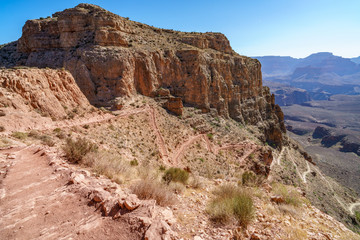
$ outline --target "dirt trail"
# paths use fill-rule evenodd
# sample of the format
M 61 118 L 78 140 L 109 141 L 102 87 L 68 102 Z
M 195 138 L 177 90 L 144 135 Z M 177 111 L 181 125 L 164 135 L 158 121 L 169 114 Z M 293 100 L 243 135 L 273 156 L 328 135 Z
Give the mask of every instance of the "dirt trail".
M 307 177 L 306 179 L 307 173 L 308 175 L 311 171 L 310 165 L 309 165 L 308 161 L 306 161 L 307 167 L 307 171 L 302 174 L 302 177 L 305 184 L 307 183 Z
M 168 162 L 168 153 L 166 145 L 160 130 L 159 129 L 157 125 L 155 108 L 149 107 L 147 111 L 148 111 L 149 115 L 150 122 L 154 132 L 155 132 L 160 153 L 163 158 L 164 161 Z
M 351 214 L 355 214 L 354 209 L 355 207 L 360 206 L 360 202 L 356 202 L 358 203 L 354 203 L 349 206 L 349 210 Z
M 132 235 L 128 225 L 120 221 L 115 221 L 110 218 L 103 218 L 98 212 L 94 212 L 94 208 L 87 206 L 88 200 L 84 199 L 79 195 L 68 190 L 67 179 L 57 173 L 49 166 L 48 157 L 40 152 L 37 147 L 19 147 L 0 151 L 1 160 L 12 164 L 8 166 L 7 173 L 0 186 L 1 190 L 0 207 L 0 233 L 1 239 L 137 239 L 137 237 Z
M 192 144 L 203 137 L 204 134 L 198 134 L 200 135 L 191 136 L 190 138 L 177 148 L 171 158 L 171 163 L 177 165 L 179 164 L 179 159 L 184 153 L 186 149 L 187 148 Z
M 206 134 L 200 134 L 198 135 L 192 136 L 177 148 L 172 156 L 171 155 L 170 161 L 172 164 L 177 165 L 179 164 L 179 160 L 183 155 L 188 147 L 193 144 L 197 141 L 202 139 L 203 140 L 204 140 L 207 146 L 208 150 L 209 151 L 215 154 L 218 154 L 220 150 L 225 150 L 241 148 L 241 149 L 246 148 L 250 146 L 250 149 L 246 151 L 243 155 L 238 161 L 242 162 L 243 161 L 251 154 L 256 150 L 256 145 L 250 142 L 245 142 L 237 144 L 229 144 L 222 146 L 217 146 L 211 142 Z

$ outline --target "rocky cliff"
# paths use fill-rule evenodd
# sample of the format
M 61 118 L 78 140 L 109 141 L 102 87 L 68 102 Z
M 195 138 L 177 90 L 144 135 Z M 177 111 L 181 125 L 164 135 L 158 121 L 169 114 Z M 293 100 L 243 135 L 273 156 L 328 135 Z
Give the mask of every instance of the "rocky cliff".
M 173 96 L 180 97 L 185 105 L 195 106 L 207 113 L 213 107 L 221 116 L 230 117 L 242 123 L 256 124 L 264 130 L 266 141 L 272 144 L 281 145 L 282 134 L 285 130 L 282 111 L 275 105 L 274 98 L 270 93 L 268 88 L 262 86 L 261 67 L 259 61 L 239 55 L 232 50 L 228 40 L 222 33 L 187 33 L 157 28 L 123 18 L 94 5 L 86 4 L 80 4 L 74 8 L 53 14 L 51 18 L 27 21 L 24 27 L 22 36 L 19 40 L 0 49 L 0 66 L 7 67 L 17 65 L 58 68 L 64 67 L 71 72 L 80 88 L 92 104 L 101 105 L 109 105 L 115 98 L 131 96 L 138 93 L 149 96 L 160 88 L 168 89 Z

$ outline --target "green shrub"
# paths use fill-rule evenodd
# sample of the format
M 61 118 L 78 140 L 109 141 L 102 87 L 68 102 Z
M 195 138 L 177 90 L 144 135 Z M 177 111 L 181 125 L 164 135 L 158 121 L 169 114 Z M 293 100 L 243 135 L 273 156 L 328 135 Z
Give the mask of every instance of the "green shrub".
M 179 182 L 181 183 L 186 184 L 187 181 L 189 177 L 189 173 L 186 171 L 182 169 L 178 168 L 171 168 L 167 170 L 166 170 L 163 176 L 163 180 L 168 184 L 171 182 Z
M 359 225 L 360 223 L 360 212 L 356 211 L 355 212 L 355 218 L 358 223 Z
M 131 160 L 130 163 L 131 166 L 138 166 L 139 164 L 137 160 L 138 159 L 133 159 L 135 160 Z
M 73 163 L 77 163 L 81 161 L 86 154 L 97 149 L 96 145 L 92 143 L 84 138 L 78 138 L 75 142 L 72 138 L 68 138 L 64 147 L 63 146 L 64 153 L 65 151 L 65 156 L 69 161 Z
M 56 128 L 52 131 L 55 133 L 59 133 L 63 130 L 60 128 Z
M 13 131 L 12 136 L 18 139 L 22 140 L 26 139 L 28 135 L 26 134 L 28 133 L 20 132 L 14 132 Z
M 236 219 L 239 225 L 245 227 L 253 220 L 255 211 L 251 194 L 243 189 L 237 187 L 233 185 L 228 184 L 218 187 L 214 192 L 215 198 L 211 201 L 207 207 L 207 212 L 210 216 L 210 219 L 215 222 L 221 223 L 223 224 L 229 222 L 232 218 Z

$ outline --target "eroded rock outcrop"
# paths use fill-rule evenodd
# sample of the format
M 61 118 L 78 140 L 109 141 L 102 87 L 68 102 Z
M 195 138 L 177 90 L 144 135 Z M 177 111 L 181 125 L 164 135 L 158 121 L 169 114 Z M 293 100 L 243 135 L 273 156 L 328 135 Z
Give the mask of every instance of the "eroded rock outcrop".
M 270 93 L 268 88 L 262 86 L 261 67 L 259 61 L 239 55 L 232 50 L 228 40 L 222 33 L 186 33 L 156 28 L 120 17 L 97 6 L 88 4 L 80 4 L 74 8 L 55 13 L 52 18 L 27 21 L 23 29 L 23 34 L 17 43 L 17 53 L 11 53 L 10 48 L 14 49 L 15 43 L 1 50 L 7 53 L 7 58 L 0 59 L 0 65 L 6 66 L 13 65 L 23 65 L 43 67 L 64 67 L 70 71 L 83 92 L 92 104 L 105 105 L 115 98 L 134 95 L 138 93 L 149 96 L 160 88 L 168 89 L 173 96 L 181 98 L 184 103 L 195 106 L 206 112 L 213 108 L 217 109 L 218 113 L 225 117 L 230 117 L 240 122 L 257 125 L 264 130 L 268 142 L 278 145 L 282 143 L 282 134 L 285 130 L 281 109 L 276 107 L 274 98 Z
M 67 117 L 69 112 L 76 108 L 78 112 L 82 109 L 87 109 L 91 107 L 87 99 L 81 91 L 70 73 L 64 70 L 40 69 L 32 69 L 6 69 L 0 70 L 0 106 L 14 108 L 20 111 L 26 112 L 30 110 L 35 110 L 43 115 L 58 119 Z

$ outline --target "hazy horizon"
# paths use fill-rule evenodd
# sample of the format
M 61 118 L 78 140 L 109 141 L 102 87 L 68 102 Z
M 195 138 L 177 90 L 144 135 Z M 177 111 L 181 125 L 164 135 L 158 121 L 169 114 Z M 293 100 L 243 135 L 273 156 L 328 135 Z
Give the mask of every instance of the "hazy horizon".
M 266 0 L 244 1 L 227 0 L 219 2 L 214 0 L 193 2 L 188 0 L 179 2 L 134 0 L 136 1 L 97 0 L 90 0 L 86 2 L 98 5 L 118 15 L 156 27 L 191 32 L 221 32 L 227 36 L 233 49 L 241 55 L 252 56 L 290 56 L 294 58 L 303 58 L 318 52 L 331 52 L 335 55 L 347 58 L 352 58 L 360 56 L 360 46 L 358 42 L 360 35 L 360 2 L 356 0 L 339 1 L 331 0 L 296 0 L 292 1 L 282 0 Z M 0 28 L 2 33 L 0 37 L 0 45 L 17 40 L 21 35 L 21 30 L 26 20 L 49 16 L 56 12 L 75 6 L 84 1 L 71 0 L 56 2 L 51 2 L 40 0 L 29 1 L 21 0 L 1 0 L 0 19 Z

